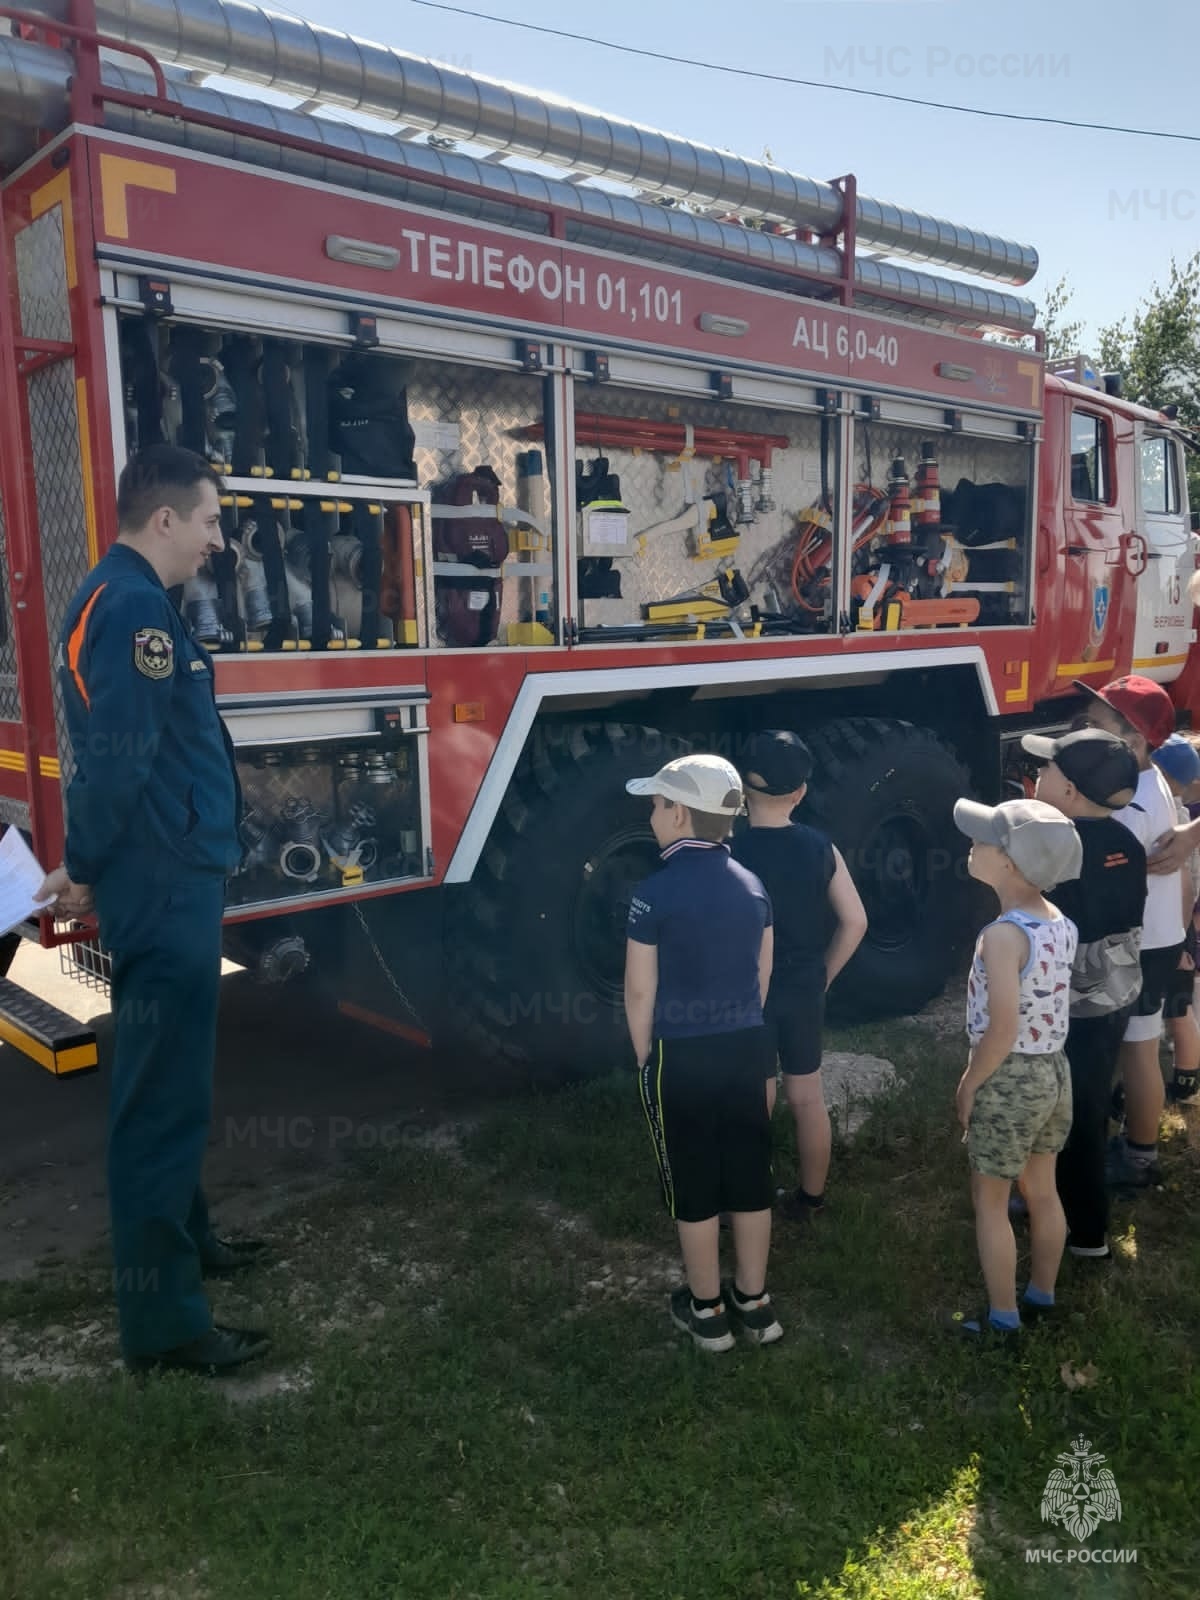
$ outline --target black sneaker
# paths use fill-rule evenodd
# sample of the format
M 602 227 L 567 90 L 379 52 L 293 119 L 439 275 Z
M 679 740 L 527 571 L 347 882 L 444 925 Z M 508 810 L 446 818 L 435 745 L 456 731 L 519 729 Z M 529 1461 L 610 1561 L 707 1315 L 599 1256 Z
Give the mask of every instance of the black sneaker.
M 768 1292 L 754 1301 L 740 1301 L 732 1282 L 722 1282 L 722 1293 L 730 1321 L 750 1342 L 761 1345 L 773 1343 L 782 1338 L 784 1331 L 776 1316 Z
M 1106 1183 L 1111 1188 L 1129 1191 L 1136 1191 L 1160 1186 L 1163 1180 L 1158 1160 L 1140 1161 L 1133 1159 L 1123 1141 L 1115 1141 L 1110 1144 L 1106 1157 Z
M 1169 1102 L 1176 1104 L 1187 1104 L 1195 1101 L 1200 1094 L 1200 1073 L 1192 1072 L 1181 1072 L 1176 1070 L 1172 1079 L 1166 1084 L 1166 1096 Z
M 1111 1262 L 1112 1258 L 1112 1251 L 1107 1241 L 1097 1245 L 1081 1245 L 1068 1240 L 1066 1249 L 1074 1258 L 1086 1261 Z
M 1020 1302 L 1019 1309 L 1023 1325 L 1035 1326 L 1041 1323 L 1051 1322 L 1056 1320 L 1059 1308 L 1056 1302 L 1048 1305 L 1040 1304 L 1023 1297 Z
M 779 1190 L 777 1197 L 777 1208 L 779 1216 L 785 1220 L 798 1223 L 809 1222 L 824 1213 L 826 1203 L 823 1197 L 815 1200 L 799 1188 L 792 1190 Z
M 714 1309 L 697 1310 L 693 1303 L 690 1289 L 685 1286 L 671 1294 L 670 1306 L 671 1319 L 680 1330 L 688 1333 L 697 1347 L 709 1353 L 723 1353 L 733 1348 L 735 1343 L 724 1304 Z
M 126 1365 L 132 1373 L 147 1373 L 169 1370 L 183 1370 L 211 1377 L 226 1376 L 245 1363 L 265 1353 L 270 1347 L 270 1336 L 262 1330 L 230 1328 L 215 1324 L 208 1332 L 187 1343 L 153 1355 L 127 1358 Z

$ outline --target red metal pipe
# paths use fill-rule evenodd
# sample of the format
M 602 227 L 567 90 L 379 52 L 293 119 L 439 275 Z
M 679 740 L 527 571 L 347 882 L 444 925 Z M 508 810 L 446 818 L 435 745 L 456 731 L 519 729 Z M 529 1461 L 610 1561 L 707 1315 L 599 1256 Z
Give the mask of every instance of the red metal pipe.
M 141 60 L 148 65 L 154 77 L 157 96 L 163 101 L 168 100 L 166 81 L 161 65 L 148 49 L 75 23 L 48 19 L 44 16 L 17 8 L 0 5 L 0 17 L 44 35 L 68 38 L 78 42 L 123 53 Z
M 687 432 L 684 424 L 595 414 L 577 413 L 575 420 L 576 443 L 640 448 L 660 453 L 677 454 L 687 448 Z M 790 441 L 787 436 L 746 433 L 734 430 L 699 426 L 692 429 L 692 449 L 700 455 L 744 456 L 768 463 L 772 451 L 789 447 Z M 542 424 L 534 424 L 520 431 L 529 437 L 542 437 Z

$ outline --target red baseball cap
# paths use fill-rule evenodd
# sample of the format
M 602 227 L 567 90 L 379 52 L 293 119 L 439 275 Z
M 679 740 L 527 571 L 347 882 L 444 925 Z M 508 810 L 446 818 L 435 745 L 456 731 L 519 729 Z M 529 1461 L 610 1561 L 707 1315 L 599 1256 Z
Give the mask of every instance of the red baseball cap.
M 1098 690 L 1079 680 L 1075 680 L 1074 687 L 1104 702 L 1144 736 L 1151 749 L 1158 749 L 1176 730 L 1176 709 L 1169 695 L 1161 685 L 1143 676 L 1130 675 L 1117 679 Z

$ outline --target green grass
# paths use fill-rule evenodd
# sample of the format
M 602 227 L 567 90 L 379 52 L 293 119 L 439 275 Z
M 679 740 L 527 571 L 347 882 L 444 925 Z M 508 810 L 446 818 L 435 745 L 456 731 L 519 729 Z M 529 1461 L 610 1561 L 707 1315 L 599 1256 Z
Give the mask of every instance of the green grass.
M 1200 1387 L 1190 1344 L 1200 1326 L 1200 1250 L 1194 1228 L 1200 1169 L 1180 1124 L 1167 1153 L 1176 1187 L 1117 1212 L 1122 1255 L 1107 1274 L 1063 1267 L 1061 1325 L 1032 1336 L 1018 1355 L 957 1345 L 938 1329 L 939 1311 L 980 1301 L 961 1147 L 951 1112 L 960 1046 L 905 1023 L 831 1040 L 894 1059 L 903 1079 L 837 1157 L 830 1210 L 809 1233 L 778 1232 L 771 1281 L 788 1337 L 774 1348 L 705 1359 L 672 1331 L 664 1311 L 675 1258 L 630 1077 L 505 1104 L 466 1136 L 461 1157 L 416 1143 L 359 1162 L 350 1180 L 300 1203 L 276 1227 L 284 1260 L 218 1303 L 228 1316 L 264 1317 L 279 1336 L 270 1366 L 296 1387 L 263 1397 L 179 1377 L 141 1385 L 108 1370 L 63 1381 L 0 1383 L 0 1594 L 26 1600 L 539 1600 L 543 1598 L 905 1600 L 1150 1594 L 1194 1600 L 1197 1562 L 1194 1485 L 1200 1471 Z M 1137 1566 L 1028 1565 L 1027 1546 L 1077 1550 L 1076 1540 L 1041 1523 L 1041 1489 L 1058 1456 L 1081 1431 L 1107 1456 L 1123 1498 L 1122 1522 L 1102 1525 L 1087 1546 L 1137 1548 Z M 86 1346 L 111 1359 L 111 1314 L 95 1262 L 53 1282 L 0 1289 L 0 1322 L 9 1341 L 36 1350 L 44 1326 L 104 1321 L 105 1337 Z M 1084 1387 L 1068 1388 L 1062 1365 L 1096 1369 Z

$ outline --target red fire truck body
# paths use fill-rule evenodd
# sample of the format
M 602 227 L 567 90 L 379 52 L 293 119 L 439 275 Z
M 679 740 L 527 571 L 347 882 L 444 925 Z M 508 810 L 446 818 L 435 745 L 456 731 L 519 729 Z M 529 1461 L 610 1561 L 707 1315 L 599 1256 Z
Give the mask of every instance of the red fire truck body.
M 179 391 L 186 437 L 188 350 L 210 377 L 244 348 L 286 351 L 289 416 L 314 428 L 318 372 L 336 388 L 348 357 L 403 363 L 416 470 L 391 474 L 336 471 L 309 439 L 281 473 L 278 407 L 250 469 L 224 459 L 234 610 L 219 613 L 219 585 L 183 599 L 215 652 L 218 698 L 235 740 L 252 817 L 247 872 L 230 884 L 229 952 L 274 978 L 314 964 L 351 1011 L 423 1028 L 437 1017 L 519 1058 L 587 1066 L 618 1038 L 622 897 L 654 857 L 623 780 L 687 743 L 736 756 L 738 739 L 760 726 L 795 726 L 815 743 L 814 811 L 849 857 L 874 927 L 842 990 L 864 1012 L 919 1006 L 945 978 L 961 916 L 964 877 L 948 810 L 955 792 L 1023 782 L 1015 742 L 1029 728 L 1065 728 L 1080 708 L 1076 686 L 1138 671 L 1170 686 L 1186 723 L 1197 692 L 1187 580 L 1195 566 L 1180 433 L 1164 414 L 1124 401 L 1082 367 L 1049 375 L 1038 351 L 928 320 L 900 293 L 889 311 L 859 309 L 849 268 L 833 287 L 776 273 L 769 286 L 730 278 L 717 250 L 685 267 L 645 258 L 645 236 L 628 228 L 628 250 L 577 242 L 554 205 L 529 206 L 522 226 L 475 218 L 481 197 L 451 180 L 427 206 L 271 169 L 268 140 L 205 150 L 237 121 L 184 112 L 160 140 L 104 126 L 94 41 L 82 42 L 72 117 L 0 183 L 0 472 L 8 615 L 0 657 L 0 805 L 46 863 L 59 860 L 68 767 L 53 664 L 66 601 L 114 537 L 115 481 L 144 421 L 137 386 Z M 354 636 L 372 602 L 339 575 L 329 631 L 304 626 L 322 567 L 360 572 L 377 540 L 409 586 L 368 640 Z M 464 526 L 494 517 L 509 546 L 497 565 L 463 561 L 442 487 L 485 465 L 497 469 L 497 500 L 453 508 Z M 291 599 L 282 636 L 245 583 L 255 532 L 274 523 Z M 495 634 L 466 645 L 457 631 L 492 608 Z M 44 942 L 79 941 L 83 930 L 44 923 Z M 345 178 L 370 185 L 372 163 L 346 161 Z

